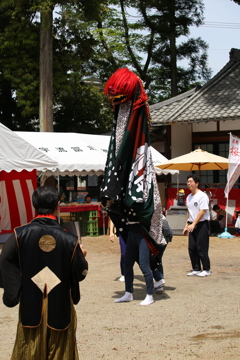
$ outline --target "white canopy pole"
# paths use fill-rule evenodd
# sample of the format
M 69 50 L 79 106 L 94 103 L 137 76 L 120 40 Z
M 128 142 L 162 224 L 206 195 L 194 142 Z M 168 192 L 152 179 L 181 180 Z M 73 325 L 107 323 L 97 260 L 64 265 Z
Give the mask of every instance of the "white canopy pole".
M 58 188 L 58 192 L 60 195 L 60 178 L 59 171 L 57 168 L 58 173 L 57 178 Z M 60 206 L 58 206 L 58 222 L 60 225 Z

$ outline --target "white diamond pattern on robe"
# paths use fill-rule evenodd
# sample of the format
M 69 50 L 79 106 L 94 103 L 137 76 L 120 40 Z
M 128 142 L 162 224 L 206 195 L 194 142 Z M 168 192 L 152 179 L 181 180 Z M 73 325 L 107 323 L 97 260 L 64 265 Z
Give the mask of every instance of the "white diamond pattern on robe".
M 48 295 L 52 289 L 60 283 L 61 283 L 61 281 L 47 266 L 43 269 L 33 277 L 31 279 L 38 287 L 43 293 L 46 285 L 47 293 Z

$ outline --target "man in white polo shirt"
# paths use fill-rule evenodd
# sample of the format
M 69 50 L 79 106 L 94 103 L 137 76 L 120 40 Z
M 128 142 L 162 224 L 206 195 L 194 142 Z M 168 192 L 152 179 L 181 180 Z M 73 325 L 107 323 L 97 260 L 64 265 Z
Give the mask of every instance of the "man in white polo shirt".
M 202 277 L 211 275 L 210 268 L 210 260 L 208 255 L 209 245 L 209 236 L 208 221 L 210 220 L 209 207 L 209 199 L 207 195 L 198 188 L 199 184 L 199 180 L 198 176 L 194 175 L 189 175 L 187 178 L 187 183 L 188 189 L 192 192 L 188 196 L 186 200 L 186 204 L 188 209 L 188 216 L 187 220 L 186 225 L 183 231 L 183 235 L 188 234 L 188 239 L 189 241 L 188 246 L 189 254 L 193 270 L 186 275 L 190 276 L 198 276 Z

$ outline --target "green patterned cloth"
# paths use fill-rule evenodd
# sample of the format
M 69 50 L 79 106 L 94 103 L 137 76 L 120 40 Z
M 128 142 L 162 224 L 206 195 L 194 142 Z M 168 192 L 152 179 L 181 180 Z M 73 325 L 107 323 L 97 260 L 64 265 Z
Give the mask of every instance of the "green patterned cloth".
M 112 134 L 109 146 L 104 178 L 101 191 L 101 197 L 103 205 L 109 210 L 109 215 L 120 233 L 126 241 L 127 235 L 127 222 L 139 222 L 145 235 L 146 240 L 153 245 L 155 249 L 159 249 L 167 244 L 162 233 L 162 209 L 159 192 L 150 149 L 150 143 L 149 122 L 147 104 L 134 109 L 134 103 L 138 98 L 140 89 L 136 89 L 134 100 L 119 105 L 115 105 L 115 111 Z

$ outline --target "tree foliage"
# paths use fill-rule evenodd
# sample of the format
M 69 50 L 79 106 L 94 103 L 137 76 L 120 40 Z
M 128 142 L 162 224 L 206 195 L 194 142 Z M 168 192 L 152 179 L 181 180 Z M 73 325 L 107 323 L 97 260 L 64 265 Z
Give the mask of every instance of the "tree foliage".
M 38 103 L 38 84 L 39 72 L 38 60 L 39 62 L 38 51 L 39 40 L 38 33 L 38 24 L 34 24 L 33 18 L 32 14 L 25 9 L 20 10 L 8 5 L 1 4 L 0 9 L 0 72 L 2 89 L 1 96 L 3 106 L 9 104 L 14 105 L 9 109 L 14 110 L 13 117 L 8 112 L 8 116 L 5 116 L 7 109 L 1 109 L 1 121 L 7 125 L 14 129 L 17 129 L 22 119 L 25 119 L 25 123 L 22 128 L 29 129 L 29 121 L 37 115 L 36 107 Z
M 153 0 L 119 0 L 119 15 L 113 14 L 113 17 L 105 17 L 102 22 L 104 41 L 112 51 L 113 57 L 115 50 L 111 43 L 112 37 L 108 36 L 111 29 L 115 29 L 115 44 L 119 43 L 125 48 L 122 53 L 132 69 L 138 73 L 145 83 L 145 85 L 149 92 L 151 101 L 158 101 L 189 89 L 189 86 L 197 84 L 210 78 L 211 72 L 207 65 L 207 44 L 200 38 L 194 39 L 190 37 L 189 26 L 198 26 L 202 24 L 203 20 L 203 5 L 202 0 L 163 0 L 159 1 Z M 175 89 L 171 89 L 172 82 L 175 82 Z M 185 60 L 185 67 L 181 66 L 182 60 Z M 129 12 L 136 14 L 130 18 Z M 110 8 L 113 1 L 109 1 Z
M 39 11 L 48 11 L 58 5 L 65 5 L 66 1 L 32 1 L 26 2 L 18 1 L 6 2 L 1 3 L 0 46 L 0 76 L 1 95 L 0 121 L 12 129 L 31 130 L 38 126 L 39 92 Z M 96 125 L 103 131 L 109 130 L 111 111 L 109 107 L 103 111 L 101 107 L 104 101 L 99 89 L 87 91 L 83 83 L 83 79 L 93 74 L 96 67 L 91 59 L 94 52 L 93 48 L 96 42 L 87 28 L 89 19 L 94 18 L 95 14 L 93 7 L 97 12 L 99 1 L 68 1 L 63 12 L 64 7 L 58 9 L 61 16 L 55 16 L 53 31 L 54 38 L 53 71 L 54 116 L 56 128 L 66 132 L 70 128 L 65 124 L 65 131 L 63 124 L 57 125 L 57 120 L 61 119 L 61 114 L 57 115 L 56 109 L 69 109 L 68 105 L 64 103 L 72 94 L 73 98 L 69 103 L 75 104 L 83 102 L 85 106 L 79 106 L 71 112 L 74 116 L 72 121 L 78 131 L 96 131 Z M 77 13 L 73 22 L 68 16 L 67 6 L 72 8 L 72 12 Z M 77 77 L 79 81 L 77 91 L 73 91 L 73 81 Z M 80 20 L 76 21 L 78 13 L 81 13 Z M 86 124 L 88 116 L 89 126 L 88 130 Z M 90 105 L 86 113 L 86 103 Z M 69 120 L 69 111 L 66 115 L 66 119 Z M 102 113 L 105 113 L 105 126 Z M 84 114 L 78 111 L 81 107 Z M 68 90 L 70 95 L 65 96 Z M 79 98 L 75 99 L 77 93 Z M 81 11 L 78 10 L 81 4 Z
M 70 1 L 34 0 L 2 0 L 0 4 L 0 120 L 12 129 L 30 130 L 38 126 L 39 88 L 39 48 L 40 12 L 54 10 L 53 35 L 53 97 L 54 109 L 53 118 L 55 131 L 69 131 L 92 132 L 107 131 L 111 128 L 112 111 L 102 92 L 103 84 L 117 68 L 127 66 L 141 77 L 149 94 L 150 102 L 157 102 L 172 95 L 171 85 L 174 77 L 173 67 L 175 71 L 176 92 L 180 93 L 209 78 L 210 72 L 207 66 L 207 45 L 201 38 L 195 39 L 189 38 L 189 26 L 199 26 L 203 20 L 203 5 L 201 0 L 74 0 Z M 99 79 L 100 87 L 93 86 L 87 79 Z M 185 66 L 180 65 L 183 58 L 187 61 Z M 173 12 L 170 4 L 175 6 Z

